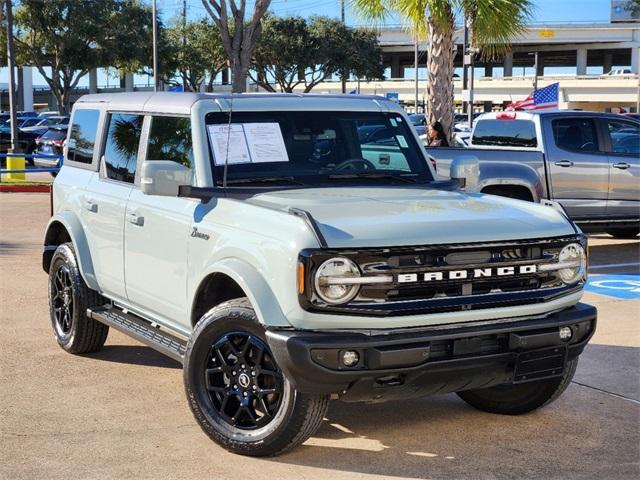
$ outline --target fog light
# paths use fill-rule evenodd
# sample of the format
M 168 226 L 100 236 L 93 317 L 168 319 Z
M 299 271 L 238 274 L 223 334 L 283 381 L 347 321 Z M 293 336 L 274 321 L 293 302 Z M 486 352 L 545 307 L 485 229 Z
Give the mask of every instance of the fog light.
M 561 340 L 566 341 L 570 340 L 572 336 L 572 331 L 570 327 L 561 327 L 559 331 L 559 336 Z
M 344 365 L 348 367 L 352 367 L 356 365 L 359 361 L 359 355 L 357 351 L 344 351 L 342 357 L 342 361 Z

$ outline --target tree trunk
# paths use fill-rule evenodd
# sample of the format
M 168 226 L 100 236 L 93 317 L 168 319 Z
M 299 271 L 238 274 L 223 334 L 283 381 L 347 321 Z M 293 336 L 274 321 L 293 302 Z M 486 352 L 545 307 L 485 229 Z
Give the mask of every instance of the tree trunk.
M 248 65 L 242 65 L 240 61 L 238 61 L 233 63 L 232 68 L 232 93 L 239 93 L 246 92 L 247 88 L 247 81 Z
M 443 25 L 429 18 L 428 67 L 428 78 L 427 99 L 429 115 L 428 119 L 430 124 L 436 121 L 441 123 L 446 133 L 450 145 L 453 119 L 453 65 L 455 44 L 453 40 L 454 26 L 453 14 L 449 10 L 449 25 Z

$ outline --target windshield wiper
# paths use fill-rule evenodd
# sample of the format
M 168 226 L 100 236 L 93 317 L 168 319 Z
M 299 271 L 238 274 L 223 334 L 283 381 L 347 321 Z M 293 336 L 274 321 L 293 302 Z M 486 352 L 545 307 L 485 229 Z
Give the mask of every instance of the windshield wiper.
M 305 185 L 304 183 L 297 180 L 291 176 L 285 176 L 281 177 L 259 177 L 251 178 L 227 179 L 227 185 L 241 184 L 262 183 L 279 183 L 277 182 L 292 183 L 298 185 Z
M 416 179 L 410 177 L 416 177 L 417 175 L 406 176 L 396 175 L 389 173 L 378 173 L 373 172 L 369 173 L 340 174 L 332 174 L 327 177 L 332 180 L 335 179 L 384 179 L 397 180 L 406 183 L 415 183 Z

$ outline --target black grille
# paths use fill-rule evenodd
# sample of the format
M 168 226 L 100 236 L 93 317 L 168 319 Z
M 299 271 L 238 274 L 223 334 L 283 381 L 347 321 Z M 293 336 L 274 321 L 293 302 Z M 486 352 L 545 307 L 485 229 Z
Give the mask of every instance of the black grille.
M 306 264 L 308 286 L 319 264 L 337 255 L 351 258 L 359 266 L 363 277 L 388 276 L 391 281 L 362 286 L 356 298 L 346 305 L 336 306 L 325 305 L 310 288 L 300 298 L 301 305 L 308 309 L 319 309 L 371 315 L 413 314 L 423 312 L 441 312 L 538 303 L 568 292 L 576 287 L 566 287 L 553 271 L 541 271 L 540 267 L 556 262 L 559 253 L 563 246 L 573 242 L 584 242 L 582 237 L 565 237 L 545 240 L 477 244 L 370 249 L 353 251 L 315 250 L 302 253 L 301 258 Z

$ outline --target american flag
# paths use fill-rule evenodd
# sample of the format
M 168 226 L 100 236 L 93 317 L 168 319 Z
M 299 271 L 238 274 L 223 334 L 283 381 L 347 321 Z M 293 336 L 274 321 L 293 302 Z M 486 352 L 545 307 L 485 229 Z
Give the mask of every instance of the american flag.
M 513 110 L 517 109 L 528 110 L 536 110 L 552 108 L 558 108 L 559 90 L 559 83 L 555 83 L 543 88 L 535 90 L 524 100 L 510 104 L 507 108 L 507 110 Z

